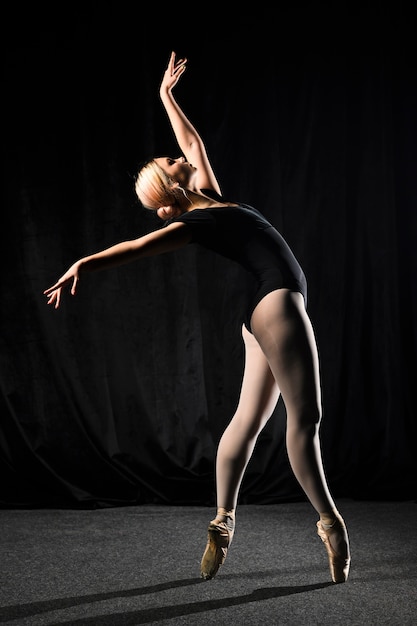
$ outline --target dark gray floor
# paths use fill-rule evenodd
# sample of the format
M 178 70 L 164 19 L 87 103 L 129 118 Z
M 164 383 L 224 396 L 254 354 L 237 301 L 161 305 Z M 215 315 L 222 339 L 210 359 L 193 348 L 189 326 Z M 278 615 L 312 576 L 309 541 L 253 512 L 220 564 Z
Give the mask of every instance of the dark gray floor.
M 199 578 L 199 565 L 206 540 L 205 529 L 215 510 L 199 507 L 144 506 L 93 510 L 0 510 L 1 585 L 0 592 L 0 622 L 15 625 L 100 625 L 111 626 L 145 624 L 230 625 L 358 625 L 417 626 L 417 505 L 413 502 L 361 502 L 342 500 L 337 503 L 348 525 L 352 554 L 351 574 L 347 584 L 334 585 L 330 580 L 325 549 L 316 533 L 316 514 L 308 503 L 293 503 L 261 506 L 247 505 L 238 507 L 236 534 L 227 559 L 215 580 L 205 581 Z

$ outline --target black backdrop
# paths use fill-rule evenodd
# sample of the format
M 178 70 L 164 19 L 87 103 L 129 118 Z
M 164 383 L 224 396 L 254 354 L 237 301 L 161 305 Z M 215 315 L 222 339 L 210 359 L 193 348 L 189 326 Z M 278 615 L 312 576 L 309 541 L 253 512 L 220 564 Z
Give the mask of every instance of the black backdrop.
M 414 59 L 415 22 L 405 2 L 313 4 L 300 2 L 276 7 L 273 15 L 259 7 L 240 17 L 211 6 L 209 15 L 188 15 L 196 8 L 178 5 L 137 8 L 88 2 L 77 8 L 15 8 L 6 25 L 3 80 L 4 194 L 2 217 L 0 496 L 1 506 L 105 506 L 148 503 L 214 504 L 214 460 L 216 444 L 236 405 L 243 363 L 241 341 L 233 311 L 240 298 L 240 272 L 234 265 L 191 246 L 182 251 L 84 277 L 75 300 L 67 296 L 59 312 L 47 307 L 42 293 L 78 257 L 159 227 L 157 219 L 139 207 L 133 192 L 133 178 L 139 164 L 151 155 L 179 154 L 158 98 L 158 85 L 172 48 L 189 59 L 188 69 L 175 94 L 202 134 L 226 196 L 253 204 L 273 222 L 288 240 L 305 269 L 309 283 L 309 310 L 318 338 L 322 368 L 324 411 L 322 435 L 327 474 L 335 496 L 374 499 L 415 498 L 416 276 L 416 69 Z M 303 497 L 291 473 L 285 451 L 285 414 L 281 403 L 260 438 L 242 487 L 241 503 L 267 503 L 296 500 Z

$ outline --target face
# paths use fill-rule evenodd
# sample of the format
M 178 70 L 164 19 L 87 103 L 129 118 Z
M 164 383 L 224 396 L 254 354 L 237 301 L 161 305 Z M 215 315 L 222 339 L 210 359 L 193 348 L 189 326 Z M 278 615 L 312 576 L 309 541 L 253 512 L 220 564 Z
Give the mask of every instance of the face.
M 193 167 L 190 163 L 189 164 L 183 156 L 175 159 L 168 157 L 160 157 L 155 159 L 156 163 L 161 167 L 168 176 L 177 182 L 182 186 L 187 187 L 191 178 L 195 173 L 197 168 Z

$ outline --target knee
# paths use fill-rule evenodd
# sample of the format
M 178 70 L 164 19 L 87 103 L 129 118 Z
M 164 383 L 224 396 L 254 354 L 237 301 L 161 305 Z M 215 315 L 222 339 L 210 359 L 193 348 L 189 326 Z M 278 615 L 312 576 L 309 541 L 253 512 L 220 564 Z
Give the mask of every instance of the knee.
M 232 437 L 235 441 L 242 440 L 249 442 L 256 439 L 268 419 L 263 413 L 258 415 L 254 414 L 248 415 L 241 411 L 238 411 L 233 417 L 226 430 L 227 434 Z
M 310 432 L 314 434 L 317 432 L 320 425 L 322 414 L 320 409 L 318 406 L 308 407 L 304 407 L 297 411 L 292 411 L 288 412 L 287 416 L 288 428 L 300 431 Z

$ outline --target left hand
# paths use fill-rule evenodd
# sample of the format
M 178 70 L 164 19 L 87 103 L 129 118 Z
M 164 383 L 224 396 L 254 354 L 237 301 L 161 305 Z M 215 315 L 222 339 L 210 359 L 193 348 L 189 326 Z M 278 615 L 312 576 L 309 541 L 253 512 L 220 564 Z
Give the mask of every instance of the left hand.
M 181 75 L 182 75 L 186 68 L 187 58 L 176 60 L 176 53 L 173 51 L 171 54 L 169 62 L 164 74 L 161 85 L 160 91 L 170 91 L 177 83 Z

